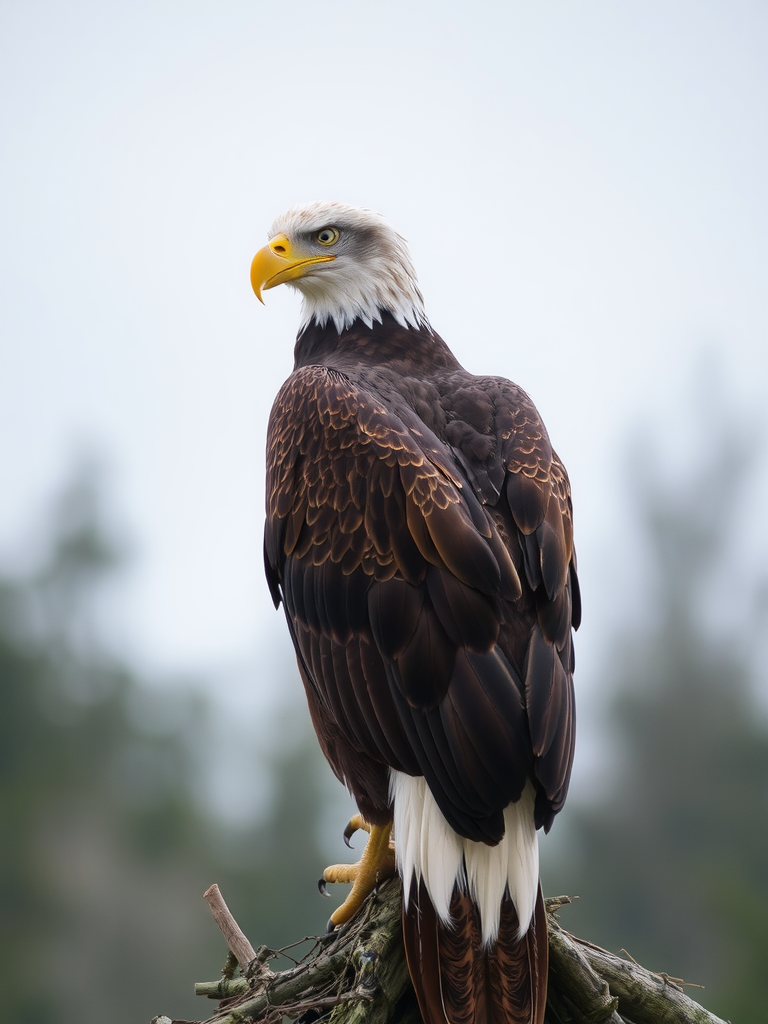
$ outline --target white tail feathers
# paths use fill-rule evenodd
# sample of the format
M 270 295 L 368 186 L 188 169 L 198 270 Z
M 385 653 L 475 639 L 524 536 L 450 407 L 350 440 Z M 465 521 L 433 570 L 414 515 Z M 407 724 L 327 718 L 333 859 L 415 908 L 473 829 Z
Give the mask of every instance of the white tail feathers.
M 452 829 L 439 809 L 423 777 L 412 777 L 391 769 L 390 774 L 390 791 L 394 806 L 394 828 L 397 866 L 403 882 L 404 896 L 407 908 L 411 879 L 423 880 L 436 913 L 443 924 L 450 921 L 450 902 L 456 884 L 468 891 L 480 912 L 483 940 L 488 946 L 494 942 L 498 934 L 501 902 L 507 888 L 517 913 L 521 936 L 527 931 L 533 914 L 537 891 L 539 870 L 537 837 L 534 822 L 534 789 L 528 782 L 519 801 L 509 804 L 504 810 L 505 834 L 497 846 L 490 846 L 463 838 Z

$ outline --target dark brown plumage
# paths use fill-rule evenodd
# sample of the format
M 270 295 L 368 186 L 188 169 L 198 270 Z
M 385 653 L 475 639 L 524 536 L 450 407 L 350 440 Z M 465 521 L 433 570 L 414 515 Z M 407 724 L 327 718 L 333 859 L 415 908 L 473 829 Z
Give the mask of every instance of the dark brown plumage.
M 567 793 L 574 741 L 572 628 L 580 618 L 568 477 L 527 394 L 506 379 L 469 375 L 426 322 L 405 325 L 384 308 L 370 324 L 359 318 L 341 326 L 311 318 L 296 342 L 294 371 L 279 392 L 270 417 L 267 452 L 266 572 L 275 605 L 283 602 L 315 728 L 324 754 L 371 824 L 392 822 L 391 771 L 424 779 L 449 829 L 474 843 L 496 845 L 505 832 L 505 809 L 532 786 L 535 826 L 549 828 Z M 489 942 L 468 884 L 459 877 L 450 902 L 451 924 L 441 921 L 422 880 L 404 878 L 411 894 L 403 925 L 409 964 L 426 1021 L 432 1022 L 540 1022 L 544 1013 L 547 963 L 546 923 L 539 889 L 528 932 L 518 939 L 518 915 L 509 894 L 502 900 L 496 941 Z
M 522 939 L 517 938 L 518 919 L 511 900 L 506 897 L 502 904 L 499 937 L 490 950 L 483 945 L 478 911 L 467 893 L 456 891 L 451 902 L 452 927 L 439 922 L 423 885 L 417 886 L 414 881 L 411 892 L 412 911 L 403 914 L 403 931 L 410 972 L 425 1022 L 440 1022 L 449 1020 L 451 1024 L 504 1024 L 521 1021 L 542 1021 L 546 1005 L 548 955 L 546 914 L 539 886 L 533 921 Z

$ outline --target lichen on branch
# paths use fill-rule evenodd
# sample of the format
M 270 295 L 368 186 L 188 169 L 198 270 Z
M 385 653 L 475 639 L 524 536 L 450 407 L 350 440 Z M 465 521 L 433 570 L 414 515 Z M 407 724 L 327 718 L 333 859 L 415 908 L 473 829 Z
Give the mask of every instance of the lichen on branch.
M 243 953 L 252 949 L 216 889 L 213 901 L 209 889 L 206 895 L 223 934 L 238 947 L 231 952 L 240 960 L 239 970 L 229 965 L 219 980 L 195 985 L 196 994 L 220 1001 L 217 1011 L 203 1024 L 279 1024 L 285 1017 L 308 1022 L 326 1018 L 333 1024 L 421 1024 L 421 1017 L 408 973 L 401 933 L 401 887 L 397 877 L 383 883 L 351 921 L 330 935 L 315 938 L 309 953 L 294 967 L 276 973 L 268 966 L 280 953 L 261 946 L 246 964 Z M 615 955 L 563 930 L 555 913 L 570 901 L 567 897 L 547 899 L 550 968 L 545 1024 L 726 1024 L 688 997 L 675 979 L 650 972 L 633 961 Z M 192 1024 L 158 1016 L 151 1024 Z

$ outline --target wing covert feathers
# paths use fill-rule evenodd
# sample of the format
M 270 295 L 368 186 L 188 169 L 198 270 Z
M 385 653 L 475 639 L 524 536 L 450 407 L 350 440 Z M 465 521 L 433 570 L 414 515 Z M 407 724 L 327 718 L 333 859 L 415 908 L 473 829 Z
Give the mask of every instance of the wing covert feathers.
M 424 886 L 413 880 L 407 909 L 403 909 L 403 931 L 407 962 L 425 1024 L 542 1024 L 546 1006 L 548 951 L 546 914 L 539 885 L 533 921 L 525 935 L 518 939 L 518 920 L 512 903 L 507 897 L 502 904 L 499 937 L 490 948 L 483 944 L 477 910 L 468 895 L 456 888 L 451 904 L 452 924 L 445 926 L 437 916 Z
M 347 373 L 316 364 L 298 368 L 282 388 L 272 412 L 269 431 L 265 562 L 274 600 L 282 597 L 311 701 L 319 702 L 320 742 L 335 771 L 353 790 L 362 759 L 426 777 L 443 814 L 457 832 L 476 841 L 497 842 L 503 833 L 503 810 L 532 776 L 537 787 L 536 824 L 548 828 L 567 791 L 573 745 L 572 625 L 579 609 L 568 480 L 529 398 L 513 384 L 493 378 L 477 380 L 459 370 L 460 385 L 402 381 L 403 394 L 378 392 L 374 371 Z M 362 812 L 384 815 L 390 803 L 383 791 Z M 424 392 L 417 404 L 409 390 Z

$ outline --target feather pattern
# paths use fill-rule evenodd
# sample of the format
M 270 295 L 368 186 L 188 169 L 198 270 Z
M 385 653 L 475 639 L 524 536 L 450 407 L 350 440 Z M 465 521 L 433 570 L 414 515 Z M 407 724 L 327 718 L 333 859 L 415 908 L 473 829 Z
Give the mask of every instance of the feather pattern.
M 440 921 L 445 925 L 450 924 L 450 904 L 456 886 L 467 891 L 478 910 L 482 940 L 485 946 L 492 946 L 498 936 L 502 901 L 506 894 L 515 906 L 518 917 L 518 939 L 526 932 L 532 918 L 538 883 L 538 846 L 534 820 L 534 793 L 530 782 L 519 801 L 509 803 L 504 810 L 504 834 L 500 842 L 493 846 L 460 837 L 450 826 L 442 814 L 424 778 L 415 778 L 399 772 L 390 772 L 390 788 L 393 804 L 398 871 L 404 881 L 405 905 L 407 911 L 411 879 L 422 884 Z
M 501 902 L 499 935 L 491 948 L 482 941 L 478 910 L 471 897 L 459 889 L 455 890 L 450 905 L 450 925 L 445 924 L 437 914 L 424 885 L 413 880 L 403 910 L 403 931 L 408 965 L 424 1020 L 433 1024 L 539 1024 L 544 1018 L 548 964 L 546 918 L 540 886 L 537 890 L 533 920 L 521 938 L 516 910 L 508 897 Z
M 573 753 L 574 725 L 572 631 L 581 616 L 568 478 L 531 400 L 518 386 L 504 379 L 467 374 L 425 319 L 417 289 L 390 308 L 385 292 L 396 284 L 354 291 L 347 262 L 343 288 L 368 302 L 366 316 L 333 312 L 332 263 L 324 263 L 303 285 L 307 319 L 295 346 L 295 369 L 276 397 L 268 428 L 265 563 L 273 600 L 283 603 L 315 728 L 325 755 L 372 824 L 395 823 L 396 854 L 405 889 L 404 932 L 412 975 L 427 1024 L 489 1021 L 540 1024 L 545 1007 L 546 926 L 538 881 L 537 827 L 549 828 L 566 797 Z M 375 251 L 382 224 L 364 218 L 367 233 L 348 243 L 368 274 L 378 273 L 366 254 Z M 309 223 L 310 209 L 279 222 L 287 233 Z

